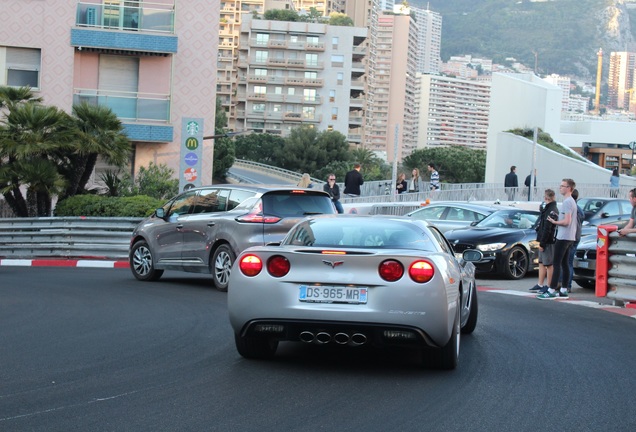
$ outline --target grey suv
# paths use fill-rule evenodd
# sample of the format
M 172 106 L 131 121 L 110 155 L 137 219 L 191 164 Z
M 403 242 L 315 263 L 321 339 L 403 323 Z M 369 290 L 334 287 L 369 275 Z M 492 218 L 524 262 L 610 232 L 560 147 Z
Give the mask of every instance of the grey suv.
M 215 287 L 222 291 L 227 290 L 230 272 L 236 256 L 248 247 L 280 241 L 293 225 L 307 215 L 332 214 L 336 212 L 329 195 L 323 191 L 288 187 L 270 187 L 259 185 L 217 185 L 191 189 L 173 198 L 137 226 L 132 234 L 129 256 L 131 270 L 136 278 L 143 281 L 158 280 L 166 269 L 202 273 L 212 273 Z

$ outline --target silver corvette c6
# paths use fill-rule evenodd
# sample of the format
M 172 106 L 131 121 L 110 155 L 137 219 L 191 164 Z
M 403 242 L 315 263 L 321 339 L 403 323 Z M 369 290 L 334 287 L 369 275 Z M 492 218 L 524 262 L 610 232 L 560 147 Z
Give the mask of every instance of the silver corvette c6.
M 454 369 L 458 361 L 461 333 L 468 334 L 475 329 L 478 313 L 477 292 L 472 261 L 481 260 L 481 251 L 467 250 L 459 260 L 455 257 L 451 246 L 437 229 L 423 221 L 397 217 L 338 215 L 305 219 L 294 226 L 280 244 L 253 247 L 246 250 L 236 259 L 229 283 L 228 308 L 238 353 L 247 358 L 270 358 L 275 354 L 280 340 L 319 344 L 394 346 L 409 346 L 420 350 L 422 364 L 427 367 Z

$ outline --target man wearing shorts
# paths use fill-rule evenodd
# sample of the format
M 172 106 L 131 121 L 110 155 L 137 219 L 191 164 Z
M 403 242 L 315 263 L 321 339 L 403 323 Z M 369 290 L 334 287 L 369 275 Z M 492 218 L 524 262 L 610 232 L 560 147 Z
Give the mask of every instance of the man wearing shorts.
M 554 247 L 555 239 L 556 227 L 546 219 L 551 215 L 558 217 L 558 210 L 555 198 L 555 192 L 551 189 L 546 189 L 544 193 L 544 201 L 540 208 L 541 213 L 539 223 L 537 230 L 537 240 L 539 243 L 539 274 L 538 283 L 529 290 L 543 293 L 548 290 L 548 286 L 545 282 L 550 280 L 552 276 L 553 268 Z

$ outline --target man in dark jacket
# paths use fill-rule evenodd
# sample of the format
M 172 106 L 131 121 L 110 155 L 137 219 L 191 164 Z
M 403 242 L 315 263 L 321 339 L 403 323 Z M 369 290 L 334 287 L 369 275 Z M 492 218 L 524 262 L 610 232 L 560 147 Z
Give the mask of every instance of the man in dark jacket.
M 529 290 L 534 291 L 547 291 L 548 287 L 545 281 L 550 281 L 553 270 L 554 242 L 555 243 L 556 226 L 547 220 L 550 215 L 558 218 L 558 211 L 557 204 L 555 200 L 555 192 L 551 189 L 546 189 L 544 195 L 544 201 L 540 207 L 541 213 L 537 230 L 537 240 L 539 243 L 539 274 L 538 283 Z
M 527 187 L 527 191 L 528 201 L 531 201 L 532 194 L 531 193 L 532 173 L 526 177 L 524 184 Z M 536 180 L 537 182 L 536 175 L 536 168 L 534 171 L 534 186 L 536 189 Z M 533 194 L 536 194 L 536 190 L 535 193 Z
M 345 176 L 344 183 L 344 194 L 351 196 L 357 197 L 361 195 L 360 187 L 364 182 L 362 175 L 360 173 L 361 165 L 360 163 L 356 163 L 351 171 L 347 172 Z
M 505 176 L 504 187 L 509 201 L 514 201 L 517 188 L 518 188 L 518 179 L 516 173 L 516 166 L 512 165 L 510 169 L 510 172 Z

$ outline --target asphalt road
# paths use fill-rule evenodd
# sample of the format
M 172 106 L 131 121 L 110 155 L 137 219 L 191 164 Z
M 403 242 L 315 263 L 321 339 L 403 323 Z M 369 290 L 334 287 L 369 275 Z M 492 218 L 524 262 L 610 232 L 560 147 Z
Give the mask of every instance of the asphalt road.
M 327 349 L 288 343 L 282 345 L 274 361 L 247 361 L 236 353 L 227 315 L 226 294 L 214 290 L 208 277 L 169 272 L 157 283 L 138 283 L 126 269 L 39 268 L 0 267 L 0 431 L 461 431 L 636 431 L 633 397 L 633 376 L 636 369 L 636 319 L 560 301 L 542 301 L 527 297 L 480 291 L 480 319 L 474 335 L 463 337 L 459 369 L 449 372 L 421 370 L 412 352 L 390 352 L 371 349 Z M 520 295 L 535 282 L 533 277 L 519 282 L 479 279 L 480 287 L 516 290 Z

